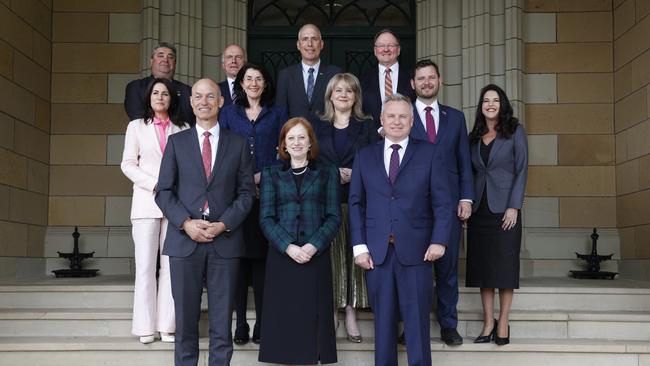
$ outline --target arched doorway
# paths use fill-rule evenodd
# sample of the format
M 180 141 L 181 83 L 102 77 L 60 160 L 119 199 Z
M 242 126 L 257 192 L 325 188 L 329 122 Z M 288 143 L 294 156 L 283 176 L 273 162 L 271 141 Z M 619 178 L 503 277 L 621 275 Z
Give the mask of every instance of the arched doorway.
M 401 50 L 400 63 L 409 69 L 415 63 L 415 2 L 411 0 L 392 1 L 366 0 L 250 0 L 248 4 L 248 57 L 250 61 L 263 65 L 274 77 L 280 69 L 300 61 L 300 55 L 296 48 L 297 32 L 302 25 L 309 23 L 316 24 L 321 30 L 326 45 L 320 57 L 325 63 L 338 65 L 348 72 L 360 75 L 377 63 L 373 53 L 373 38 L 378 29 L 391 28 L 401 38 Z

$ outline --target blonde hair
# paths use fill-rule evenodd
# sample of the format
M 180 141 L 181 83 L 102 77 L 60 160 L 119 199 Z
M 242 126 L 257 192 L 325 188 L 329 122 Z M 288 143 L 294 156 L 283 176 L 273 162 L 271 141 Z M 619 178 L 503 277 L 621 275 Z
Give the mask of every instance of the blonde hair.
M 355 100 L 352 109 L 352 116 L 360 121 L 371 118 L 363 113 L 362 102 L 362 95 L 360 83 L 357 77 L 350 73 L 340 73 L 333 76 L 327 85 L 324 99 L 324 112 L 321 118 L 322 120 L 333 122 L 335 110 L 331 97 L 335 86 L 338 82 L 342 81 L 351 88 L 355 96 Z

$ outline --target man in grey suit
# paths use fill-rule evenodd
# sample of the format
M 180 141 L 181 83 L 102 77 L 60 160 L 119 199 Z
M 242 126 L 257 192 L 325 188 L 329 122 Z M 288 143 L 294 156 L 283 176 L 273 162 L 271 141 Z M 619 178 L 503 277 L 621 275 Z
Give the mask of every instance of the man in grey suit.
M 278 75 L 276 98 L 276 105 L 285 108 L 289 117 L 303 117 L 308 119 L 316 129 L 320 121 L 319 114 L 324 112 L 324 96 L 326 87 L 330 79 L 342 70 L 337 66 L 321 64 L 320 54 L 324 46 L 319 28 L 312 24 L 307 24 L 300 28 L 298 35 L 297 47 L 301 54 L 301 63 L 287 67 L 280 71 Z
M 240 226 L 250 210 L 255 193 L 248 147 L 244 138 L 227 130 L 219 128 L 217 116 L 223 101 L 217 84 L 209 79 L 202 79 L 193 84 L 190 102 L 196 117 L 196 124 L 191 128 L 170 136 L 162 160 L 156 192 L 156 202 L 169 222 L 163 253 L 170 257 L 171 284 L 176 317 L 175 366 L 197 366 L 199 352 L 198 348 L 200 308 L 204 279 L 207 288 L 209 309 L 209 366 L 229 365 L 233 350 L 231 331 L 231 317 L 240 258 L 243 253 L 243 233 Z

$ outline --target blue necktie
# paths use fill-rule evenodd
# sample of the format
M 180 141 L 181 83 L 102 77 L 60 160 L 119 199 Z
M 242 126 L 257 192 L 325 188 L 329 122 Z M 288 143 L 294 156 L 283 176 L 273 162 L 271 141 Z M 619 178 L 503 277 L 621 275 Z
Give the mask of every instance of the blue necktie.
M 311 102 L 313 92 L 314 88 L 314 68 L 309 67 L 308 71 L 309 75 L 307 81 L 307 93 L 308 101 Z

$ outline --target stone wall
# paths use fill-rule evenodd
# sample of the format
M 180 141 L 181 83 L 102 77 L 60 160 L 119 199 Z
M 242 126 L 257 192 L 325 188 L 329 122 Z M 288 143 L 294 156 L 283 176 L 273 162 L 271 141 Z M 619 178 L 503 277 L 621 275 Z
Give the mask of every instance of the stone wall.
M 44 250 L 44 240 L 48 217 L 50 102 L 51 52 L 51 23 L 52 1 L 13 1 L 5 0 L 0 3 L 0 276 L 14 274 L 42 261 Z
M 133 252 L 129 232 L 129 218 L 131 185 L 119 168 L 123 146 L 123 137 L 128 121 L 122 105 L 125 85 L 128 81 L 141 76 L 141 16 L 142 6 L 140 0 L 102 1 L 57 0 L 53 2 L 52 26 L 52 100 L 48 229 L 45 251 L 47 271 L 65 266 L 67 261 L 58 259 L 56 251 L 69 251 L 72 244 L 71 232 L 74 226 L 80 226 L 82 251 L 95 251 L 95 259 L 87 262 L 90 267 L 99 266 L 104 274 L 114 272 L 128 273 Z
M 614 0 L 614 36 L 613 57 L 614 79 L 614 125 L 616 140 L 616 179 L 617 201 L 617 222 L 621 235 L 621 255 L 622 259 L 621 272 L 625 277 L 650 280 L 650 2 L 646 0 Z
M 591 228 L 598 227 L 601 231 L 601 251 L 608 254 L 614 252 L 615 258 L 619 258 L 616 216 L 615 151 L 613 89 L 613 17 L 611 0 L 562 0 L 526 0 L 525 5 L 524 40 L 525 44 L 525 111 L 524 122 L 529 135 L 530 165 L 524 221 L 527 231 L 546 232 L 545 239 L 549 249 L 538 260 L 557 258 L 564 251 L 553 244 L 559 234 L 572 232 L 579 245 L 576 249 L 584 252 L 589 250 Z M 564 273 L 579 262 L 573 261 L 563 269 Z M 611 262 L 605 266 L 615 270 Z M 565 254 L 574 257 L 570 250 Z

